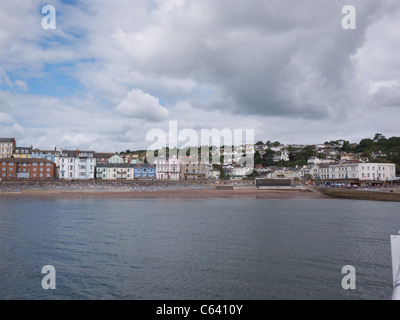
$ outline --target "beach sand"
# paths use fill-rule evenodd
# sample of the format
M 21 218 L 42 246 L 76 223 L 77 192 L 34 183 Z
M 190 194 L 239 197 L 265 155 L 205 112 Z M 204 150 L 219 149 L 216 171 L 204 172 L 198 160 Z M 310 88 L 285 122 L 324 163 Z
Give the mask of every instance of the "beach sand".
M 10 193 L 0 193 L 0 197 L 5 198 L 75 198 L 117 198 L 132 199 L 136 198 L 145 199 L 201 199 L 234 198 L 238 199 L 242 198 L 249 199 L 323 199 L 328 197 L 321 194 L 307 190 L 300 190 L 296 189 L 290 190 L 283 190 L 272 189 L 274 190 L 258 189 L 244 189 L 224 190 L 208 189 L 198 190 L 194 189 L 176 190 L 149 191 L 131 192 L 121 192 L 117 191 L 109 192 L 67 191 L 69 192 L 62 191 L 58 192 L 50 191 L 29 191 Z

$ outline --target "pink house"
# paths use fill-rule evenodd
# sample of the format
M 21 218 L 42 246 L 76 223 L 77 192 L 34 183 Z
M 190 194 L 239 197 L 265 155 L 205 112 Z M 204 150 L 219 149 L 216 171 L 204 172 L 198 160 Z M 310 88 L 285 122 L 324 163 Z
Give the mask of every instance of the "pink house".
M 180 159 L 174 155 L 170 158 L 167 159 L 165 158 L 158 157 L 155 162 L 156 166 L 156 178 L 159 180 L 179 180 L 180 176 Z

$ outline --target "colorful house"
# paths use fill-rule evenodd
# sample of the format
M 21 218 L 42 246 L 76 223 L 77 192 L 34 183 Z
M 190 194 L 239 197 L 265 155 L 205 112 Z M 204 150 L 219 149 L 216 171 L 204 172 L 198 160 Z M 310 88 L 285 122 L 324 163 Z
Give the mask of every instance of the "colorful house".
M 31 147 L 16 147 L 14 151 L 13 156 L 15 158 L 31 158 L 32 149 L 32 145 Z

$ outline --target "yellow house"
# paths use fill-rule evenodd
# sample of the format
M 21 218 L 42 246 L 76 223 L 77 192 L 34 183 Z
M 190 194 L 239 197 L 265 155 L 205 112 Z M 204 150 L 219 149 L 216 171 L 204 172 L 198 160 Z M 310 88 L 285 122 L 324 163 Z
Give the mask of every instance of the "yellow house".
M 32 146 L 30 147 L 16 147 L 14 151 L 13 156 L 15 158 L 19 158 L 26 159 L 31 158 L 32 150 Z

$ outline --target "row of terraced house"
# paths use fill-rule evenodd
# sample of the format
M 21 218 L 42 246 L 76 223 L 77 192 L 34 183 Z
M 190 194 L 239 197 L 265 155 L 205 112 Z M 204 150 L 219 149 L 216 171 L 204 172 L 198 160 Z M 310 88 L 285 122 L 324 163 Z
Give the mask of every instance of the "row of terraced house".
M 143 163 L 136 155 L 120 155 L 113 153 L 98 153 L 94 151 L 76 150 L 56 150 L 43 150 L 31 147 L 17 147 L 14 138 L 0 138 L 0 179 L 4 180 L 11 179 L 49 179 L 82 180 L 96 179 L 103 180 L 122 180 L 145 179 L 172 180 L 198 180 L 208 178 L 216 178 L 215 169 L 210 165 L 200 164 L 197 159 L 172 157 L 168 159 L 158 158 L 154 164 Z

